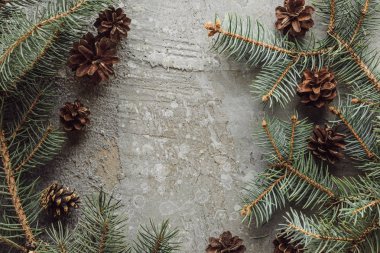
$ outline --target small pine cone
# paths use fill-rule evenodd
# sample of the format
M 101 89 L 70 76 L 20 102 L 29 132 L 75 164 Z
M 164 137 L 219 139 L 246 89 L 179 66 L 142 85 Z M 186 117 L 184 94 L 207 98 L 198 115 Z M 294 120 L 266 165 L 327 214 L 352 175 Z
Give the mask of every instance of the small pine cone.
M 335 129 L 328 126 L 327 125 L 323 126 L 316 125 L 314 129 L 308 145 L 308 149 L 312 151 L 313 155 L 325 161 L 327 161 L 333 164 L 340 159 L 344 157 L 343 151 L 346 145 L 345 140 L 346 135 L 339 133 L 337 133 Z
M 315 71 L 305 70 L 302 82 L 299 85 L 297 89 L 297 93 L 301 98 L 301 103 L 308 105 L 312 105 L 318 108 L 324 107 L 326 103 L 330 103 L 337 95 L 337 84 L 334 73 L 330 71 L 324 66 L 321 70 Z
M 296 242 L 291 243 L 291 240 L 280 234 L 278 234 L 273 242 L 273 243 L 275 247 L 274 253 L 302 253 L 304 252 L 303 247 Z
M 73 191 L 55 182 L 44 190 L 41 196 L 41 206 L 50 214 L 55 218 L 59 218 L 70 213 L 72 209 L 76 209 L 79 208 L 79 196 Z
M 123 36 L 127 37 L 128 32 L 130 29 L 131 19 L 127 17 L 121 8 L 115 9 L 113 6 L 108 9 L 99 13 L 99 16 L 94 24 L 98 31 L 99 35 L 107 37 L 114 41 L 120 41 Z
M 68 66 L 74 71 L 76 71 L 76 77 L 89 77 L 96 83 L 108 80 L 110 75 L 113 75 L 114 73 L 113 65 L 117 63 L 120 59 L 116 56 L 116 43 L 105 37 L 100 39 L 95 37 L 89 32 L 80 39 L 80 41 L 73 44 L 73 47 L 70 52 L 70 56 L 68 62 Z
M 206 249 L 206 253 L 222 253 L 226 252 L 233 253 L 243 253 L 246 251 L 246 247 L 243 244 L 243 240 L 241 239 L 237 236 L 232 237 L 231 231 L 227 231 L 222 233 L 219 237 L 219 238 L 210 237 L 209 240 L 209 244 L 207 248 Z
M 86 125 L 90 123 L 89 117 L 90 113 L 90 110 L 86 107 L 78 100 L 77 100 L 73 102 L 75 103 L 66 102 L 64 106 L 60 109 L 60 118 L 65 130 L 67 131 L 82 130 Z
M 314 22 L 312 18 L 312 15 L 315 11 L 313 7 L 309 6 L 305 6 L 305 0 L 284 0 L 284 6 L 278 6 L 276 9 L 276 16 L 277 20 L 275 24 L 276 28 L 281 31 L 285 34 L 289 33 L 292 37 L 300 37 L 304 36 L 309 29 L 314 26 Z

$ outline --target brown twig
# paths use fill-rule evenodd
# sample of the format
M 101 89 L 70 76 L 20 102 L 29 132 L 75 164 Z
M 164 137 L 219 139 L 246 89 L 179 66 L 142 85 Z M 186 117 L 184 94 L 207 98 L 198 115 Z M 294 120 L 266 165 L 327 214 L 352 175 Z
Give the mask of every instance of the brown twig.
M 32 230 L 29 225 L 29 223 L 21 202 L 18 191 L 17 186 L 16 180 L 11 165 L 10 156 L 4 133 L 3 131 L 0 131 L 0 154 L 1 154 L 3 170 L 4 170 L 9 193 L 11 197 L 12 202 L 20 224 L 25 234 L 26 240 L 30 245 L 36 245 L 36 240 L 33 234 Z
M 289 223 L 288 226 L 293 229 L 303 234 L 311 237 L 317 239 L 328 241 L 340 241 L 353 242 L 356 240 L 351 238 L 336 237 L 324 236 L 307 231 L 306 230 L 291 223 Z
M 108 236 L 109 230 L 109 225 L 108 220 L 106 220 L 103 226 L 101 233 L 101 237 L 99 242 L 98 253 L 104 253 L 105 251 L 106 245 L 106 241 Z
M 268 128 L 268 126 L 266 120 L 263 120 L 262 122 L 262 126 L 272 146 L 276 153 L 278 158 L 280 161 L 284 161 L 284 160 L 283 156 L 282 156 L 280 151 L 277 146 L 274 139 L 273 138 Z
M 363 24 L 365 18 L 367 14 L 368 13 L 370 0 L 366 0 L 363 7 L 361 11 L 361 15 L 359 20 L 357 24 L 351 39 L 350 42 L 350 44 L 352 44 L 359 32 Z
M 11 240 L 0 236 L 0 244 L 2 244 L 8 246 L 8 247 L 16 250 L 23 253 L 27 253 L 28 251 L 28 249 L 22 246 Z
M 329 34 L 339 42 L 348 52 L 358 66 L 364 73 L 367 77 L 368 79 L 374 86 L 379 92 L 380 89 L 380 82 L 370 69 L 364 62 L 361 58 L 349 44 L 345 41 L 337 34 L 334 32 L 329 32 Z
M 209 36 L 213 36 L 218 33 L 236 39 L 252 44 L 258 46 L 275 51 L 289 55 L 293 57 L 311 56 L 315 56 L 327 53 L 328 52 L 333 48 L 331 47 L 313 51 L 295 51 L 286 49 L 282 47 L 277 46 L 260 41 L 245 37 L 241 35 L 234 33 L 228 32 L 222 29 L 220 23 L 219 19 L 216 24 L 214 24 L 210 22 L 206 23 L 204 27 L 209 31 Z
M 377 106 L 380 104 L 377 102 L 375 102 L 363 99 L 355 98 L 354 97 L 351 101 L 352 103 L 357 104 L 362 104 L 370 106 Z
M 279 168 L 284 169 L 303 180 L 304 181 L 311 185 L 315 188 L 323 192 L 331 198 L 335 197 L 335 194 L 329 189 L 322 185 L 317 182 L 299 171 L 290 164 L 286 162 L 285 163 L 281 163 L 275 164 L 272 166 L 275 168 Z
M 368 146 L 367 146 L 363 140 L 356 132 L 352 126 L 348 121 L 338 109 L 332 106 L 329 108 L 330 112 L 331 112 L 340 118 L 340 119 L 352 134 L 357 141 L 358 141 L 360 145 L 367 155 L 368 158 L 371 159 L 375 157 L 374 153 L 372 153 Z
M 273 86 L 269 92 L 268 90 L 268 93 L 262 97 L 262 101 L 266 103 L 273 94 L 282 81 L 286 76 L 291 69 L 297 62 L 299 60 L 300 56 L 295 56 L 291 62 L 290 60 L 290 62 L 281 74 L 279 78 L 278 78 Z
M 330 17 L 328 29 L 329 32 L 333 32 L 335 28 L 335 23 L 336 11 L 336 7 L 335 0 L 330 0 Z
M 290 146 L 289 157 L 288 162 L 291 163 L 293 159 L 294 145 L 295 136 L 295 132 L 298 122 L 298 120 L 296 116 L 294 114 L 291 118 L 292 124 L 291 136 L 290 141 Z
M 356 209 L 352 212 L 353 215 L 358 213 L 366 209 L 380 204 L 380 199 L 372 201 L 366 205 Z
M 241 215 L 244 216 L 250 215 L 254 206 L 256 206 L 268 193 L 272 191 L 273 188 L 279 184 L 286 178 L 287 174 L 285 172 L 285 174 L 276 180 L 269 186 L 253 201 L 251 203 L 244 206 L 241 211 Z

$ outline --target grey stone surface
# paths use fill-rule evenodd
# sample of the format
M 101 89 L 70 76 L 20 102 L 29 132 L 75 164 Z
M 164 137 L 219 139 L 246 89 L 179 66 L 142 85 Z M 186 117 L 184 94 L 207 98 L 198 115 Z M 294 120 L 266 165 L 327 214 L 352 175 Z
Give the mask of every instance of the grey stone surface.
M 183 245 L 181 252 L 204 252 L 208 236 L 215 236 L 228 229 L 245 239 L 249 252 L 268 253 L 273 251 L 271 242 L 273 238 L 275 226 L 281 214 L 261 229 L 248 228 L 239 215 L 241 190 L 261 169 L 261 150 L 256 146 L 252 135 L 253 129 L 261 121 L 263 110 L 261 103 L 253 100 L 248 88 L 256 73 L 209 51 L 210 41 L 203 27 L 204 22 L 213 20 L 215 13 L 234 12 L 255 17 L 271 27 L 274 21 L 274 8 L 283 1 L 265 0 L 144 0 L 136 1 L 126 0 L 119 3 L 133 20 L 129 39 L 123 42 L 120 50 L 121 62 L 116 68 L 117 75 L 105 86 L 89 87 L 73 79 L 72 73 L 62 72 L 60 81 L 61 102 L 78 97 L 92 109 L 92 124 L 84 134 L 71 137 L 63 152 L 50 167 L 50 172 L 42 176 L 49 180 L 60 174 L 61 180 L 75 188 L 84 195 L 89 194 L 102 187 L 122 201 L 129 216 L 128 238 L 133 238 L 139 224 L 147 223 L 151 217 L 157 222 L 169 218 L 172 226 L 180 228 Z M 264 235 L 269 235 L 261 239 L 254 239 Z

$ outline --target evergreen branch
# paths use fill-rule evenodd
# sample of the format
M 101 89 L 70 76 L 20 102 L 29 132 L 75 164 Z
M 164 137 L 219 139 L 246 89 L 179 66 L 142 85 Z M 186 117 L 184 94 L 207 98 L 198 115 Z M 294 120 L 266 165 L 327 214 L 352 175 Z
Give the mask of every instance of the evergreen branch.
M 34 111 L 40 100 L 45 91 L 46 90 L 40 90 L 36 95 L 34 99 L 26 111 L 25 111 L 20 120 L 15 127 L 11 136 L 12 139 L 16 138 L 16 137 L 18 133 L 21 129 L 23 125 L 24 125 L 31 114 Z
M 204 27 L 209 31 L 209 36 L 213 36 L 216 34 L 221 34 L 225 36 L 245 42 L 260 47 L 288 55 L 292 57 L 299 57 L 316 56 L 328 53 L 333 48 L 325 48 L 317 50 L 307 51 L 301 51 L 291 50 L 261 41 L 242 36 L 242 35 L 226 31 L 221 28 L 221 23 L 218 19 L 215 24 L 210 22 L 206 23 Z
M 53 130 L 53 128 L 50 124 L 46 129 L 41 138 L 35 145 L 31 152 L 27 156 L 15 169 L 15 171 L 18 171 L 22 169 L 25 165 L 33 160 L 35 156 L 40 150 L 46 142 L 48 138 L 52 132 Z
M 103 225 L 103 227 L 101 231 L 101 235 L 98 248 L 98 253 L 105 253 L 106 244 L 107 238 L 109 231 L 109 224 L 107 220 L 106 220 Z
M 137 239 L 133 248 L 135 253 L 171 253 L 179 251 L 179 243 L 172 241 L 177 237 L 178 233 L 178 229 L 170 230 L 169 227 L 169 221 L 164 221 L 159 227 L 154 225 L 152 219 L 149 227 L 141 227 L 141 230 L 138 235 Z
M 332 106 L 330 107 L 329 108 L 330 112 L 339 117 L 339 118 L 347 128 L 349 131 L 354 137 L 360 145 L 366 154 L 369 159 L 371 159 L 375 157 L 375 155 L 370 149 L 367 145 L 355 130 L 354 128 L 345 117 L 340 110 L 333 106 Z
M 61 32 L 59 28 L 56 28 L 55 32 L 53 32 L 53 36 L 50 37 L 45 43 L 45 44 L 38 53 L 35 57 L 35 58 L 29 65 L 25 67 L 19 75 L 13 80 L 9 86 L 15 88 L 17 84 L 18 83 L 24 80 L 25 80 L 25 78 L 32 70 L 36 68 L 37 64 L 39 64 L 44 58 L 48 52 L 54 45 L 54 44 L 58 39 Z
M 292 124 L 291 134 L 289 148 L 290 151 L 289 152 L 288 162 L 291 163 L 292 163 L 294 150 L 294 144 L 296 128 L 298 123 L 298 120 L 296 116 L 294 114 L 291 118 Z
M 357 208 L 353 211 L 352 210 L 352 215 L 356 215 L 357 214 L 360 212 L 362 212 L 369 208 L 373 208 L 372 207 L 380 204 L 380 199 L 372 201 L 371 202 L 361 207 Z
M 335 21 L 336 15 L 336 7 L 335 0 L 330 0 L 330 17 L 328 29 L 329 32 L 333 32 L 335 28 L 335 24 L 336 20 Z
M 355 39 L 359 33 L 361 29 L 367 14 L 368 14 L 369 7 L 370 3 L 370 0 L 365 0 L 364 6 L 363 7 L 361 11 L 361 15 L 353 33 L 351 40 L 349 44 L 352 44 Z
M 56 15 L 47 19 L 43 20 L 38 23 L 34 25 L 22 36 L 6 49 L 2 55 L 0 57 L 0 65 L 2 65 L 10 55 L 20 44 L 24 42 L 35 33 L 39 30 L 43 28 L 43 27 L 66 17 L 67 17 L 78 10 L 84 4 L 90 0 L 79 0 L 76 4 L 67 11 Z
M 349 238 L 338 237 L 334 237 L 324 236 L 319 234 L 313 233 L 295 225 L 296 224 L 289 223 L 286 225 L 293 229 L 305 235 L 316 239 L 328 241 L 338 241 L 351 242 L 355 241 L 355 239 Z
M 267 102 L 273 94 L 277 88 L 281 83 L 288 73 L 292 68 L 298 61 L 300 58 L 300 56 L 295 56 L 292 61 L 290 61 L 286 68 L 284 70 L 276 81 L 271 89 L 272 90 L 269 90 L 267 94 L 262 97 L 262 101 L 265 102 Z
M 380 83 L 376 76 L 361 58 L 349 44 L 340 37 L 337 33 L 330 31 L 329 34 L 334 38 L 345 48 L 352 58 L 353 60 L 361 70 L 367 77 L 369 81 L 373 84 L 374 88 L 378 91 L 380 90 Z
M 252 214 L 252 210 L 256 207 L 258 203 L 264 199 L 268 194 L 272 193 L 273 189 L 276 187 L 286 178 L 287 174 L 285 172 L 285 174 L 281 176 L 272 183 L 267 186 L 261 194 L 250 203 L 245 205 L 244 206 L 241 211 L 241 215 L 244 216 L 248 216 Z
M 2 244 L 8 246 L 8 247 L 16 250 L 23 253 L 27 253 L 28 251 L 28 249 L 7 238 L 0 236 L 0 244 Z
M 296 176 L 302 180 L 306 182 L 310 185 L 322 192 L 323 192 L 331 198 L 335 197 L 335 195 L 332 191 L 314 180 L 306 175 L 302 173 L 290 164 L 287 162 L 283 162 L 285 163 L 279 163 L 272 165 L 272 167 L 280 169 L 284 169 L 290 173 Z
M 275 142 L 275 141 L 272 136 L 268 128 L 268 125 L 265 119 L 262 122 L 262 126 L 267 136 L 267 137 L 271 144 L 277 155 L 278 160 L 283 161 L 285 161 L 284 160 L 283 156 L 282 156 L 280 151 Z
M 352 98 L 351 101 L 354 104 L 362 104 L 370 106 L 379 106 L 380 104 L 379 102 L 376 102 L 365 99 L 356 98 Z
M 212 36 L 219 33 L 232 38 L 236 39 L 261 47 L 275 51 L 286 54 L 291 55 L 293 54 L 293 51 L 274 45 L 269 44 L 261 41 L 256 40 L 237 34 L 226 31 L 221 28 L 221 21 L 218 19 L 215 24 L 211 23 L 212 22 L 206 23 L 204 27 L 209 31 L 209 35 Z
M 18 217 L 20 223 L 25 234 L 26 239 L 29 244 L 34 245 L 36 244 L 36 240 L 30 226 L 19 196 L 15 178 L 11 165 L 9 152 L 8 148 L 3 131 L 0 131 L 0 152 L 2 159 L 3 169 L 6 176 L 6 180 L 8 187 L 9 194 L 11 195 L 13 205 Z

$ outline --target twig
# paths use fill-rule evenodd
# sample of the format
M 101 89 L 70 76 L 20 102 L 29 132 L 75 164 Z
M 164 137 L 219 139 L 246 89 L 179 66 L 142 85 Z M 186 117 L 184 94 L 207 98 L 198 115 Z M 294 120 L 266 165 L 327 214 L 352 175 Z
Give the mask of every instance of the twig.
M 368 13 L 370 0 L 366 0 L 364 4 L 363 9 L 361 11 L 361 15 L 359 20 L 357 24 L 351 39 L 350 42 L 350 44 L 352 44 L 359 32 L 363 24 L 365 18 L 367 14 Z
M 22 246 L 11 240 L 4 237 L 1 237 L 0 235 L 0 244 L 2 244 L 6 245 L 11 248 L 19 251 L 24 253 L 28 252 L 28 249 Z
M 109 231 L 109 227 L 108 220 L 106 220 L 103 226 L 101 233 L 101 237 L 99 242 L 98 253 L 105 253 L 106 242 Z
M 295 136 L 295 132 L 298 122 L 298 120 L 296 116 L 294 114 L 291 118 L 292 124 L 291 136 L 290 141 L 290 146 L 289 157 L 288 162 L 291 163 L 293 159 L 294 145 Z
M 317 234 L 307 231 L 306 230 L 291 223 L 289 223 L 288 226 L 293 229 L 304 234 L 313 238 L 328 241 L 340 241 L 353 242 L 356 240 L 351 238 L 337 237 L 323 236 L 319 234 Z
M 284 159 L 273 138 L 268 128 L 268 126 L 266 120 L 263 120 L 262 123 L 262 127 L 263 127 L 270 142 L 277 155 L 277 156 L 280 161 L 284 161 Z
M 365 143 L 362 138 L 358 135 L 352 126 L 348 121 L 338 109 L 332 106 L 328 109 L 334 114 L 337 115 L 340 119 L 346 126 L 350 132 L 351 132 L 354 137 L 359 143 L 367 155 L 368 158 L 371 159 L 375 157 L 374 153 L 371 152 L 369 148 Z
M 11 165 L 10 156 L 4 134 L 4 133 L 1 129 L 0 134 L 0 152 L 2 160 L 3 169 L 5 173 L 7 185 L 8 185 L 8 190 L 12 200 L 13 205 L 19 221 L 24 232 L 27 242 L 31 245 L 36 245 L 36 240 L 33 234 L 32 230 L 29 225 L 29 223 L 21 202 L 18 192 L 16 180 Z

